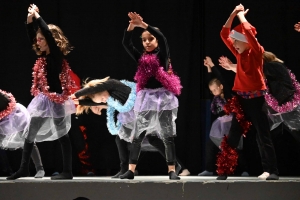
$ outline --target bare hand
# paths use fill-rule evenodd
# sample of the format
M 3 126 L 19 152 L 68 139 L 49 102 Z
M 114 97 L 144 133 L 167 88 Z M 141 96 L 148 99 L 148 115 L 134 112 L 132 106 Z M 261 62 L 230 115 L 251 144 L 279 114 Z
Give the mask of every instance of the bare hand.
M 298 32 L 300 32 L 300 22 L 299 22 L 294 25 L 294 29 Z
M 225 69 L 228 70 L 232 70 L 232 65 L 231 67 L 232 62 L 226 57 L 225 56 L 221 56 L 218 61 L 219 61 L 219 65 Z
M 207 67 L 213 67 L 214 65 L 214 64 L 209 56 L 206 56 L 205 60 L 204 58 L 204 65 Z
M 28 10 L 29 14 L 33 15 L 35 11 L 36 12 L 39 12 L 39 8 L 34 4 L 30 4 L 30 7 L 29 5 Z
M 101 115 L 101 110 L 103 109 L 107 109 L 107 105 L 100 105 L 98 106 L 91 106 L 90 109 L 94 114 Z
M 131 20 L 128 22 L 135 27 L 141 27 L 143 22 L 143 18 L 138 14 L 136 12 L 132 13 L 134 12 L 129 12 L 128 15 Z
M 236 6 L 232 13 L 232 14 L 237 15 L 239 12 L 244 11 L 244 6 L 241 4 L 240 4 Z

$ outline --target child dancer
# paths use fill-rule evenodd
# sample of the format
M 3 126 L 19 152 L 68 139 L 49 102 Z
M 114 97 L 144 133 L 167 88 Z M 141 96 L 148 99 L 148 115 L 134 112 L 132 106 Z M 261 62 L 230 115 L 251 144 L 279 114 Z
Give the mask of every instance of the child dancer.
M 250 121 L 254 126 L 256 128 L 258 145 L 261 150 L 261 157 L 265 159 L 267 170 L 270 175 L 265 179 L 270 180 L 278 180 L 278 174 L 276 157 L 268 125 L 268 120 L 266 114 L 262 111 L 262 107 L 265 101 L 264 99 L 264 95 L 266 88 L 263 77 L 262 64 L 263 66 L 262 57 L 264 50 L 255 37 L 256 31 L 254 27 L 246 20 L 245 15 L 249 10 L 245 11 L 243 5 L 239 4 L 234 10 L 223 27 L 221 33 L 222 40 L 235 56 L 237 60 L 237 64 L 236 73 L 233 90 L 237 92 L 238 96 L 232 100 L 230 104 L 239 104 L 244 113 L 243 115 L 234 114 L 231 127 L 228 137 L 225 137 L 222 143 L 222 153 L 218 159 L 218 180 L 226 180 L 228 174 L 232 173 L 235 168 L 236 162 L 228 162 L 229 158 L 232 157 L 239 142 L 241 135 L 245 134 L 250 125 L 249 123 L 240 124 L 237 118 L 244 118 Z M 232 22 L 235 16 L 238 16 L 241 23 L 231 31 L 230 30 Z
M 286 68 L 283 61 L 276 57 L 276 55 L 271 52 L 265 51 L 263 54 L 263 62 L 264 60 L 263 70 L 266 83 L 268 89 L 265 97 L 266 103 L 264 109 L 268 115 L 269 118 L 270 128 L 272 130 L 279 126 L 282 123 L 287 126 L 289 131 L 296 140 L 300 143 L 300 125 L 299 121 L 300 117 L 300 85 L 295 76 L 291 71 Z M 229 70 L 235 70 L 237 65 L 228 63 L 227 59 L 222 57 L 222 67 Z M 265 179 L 270 175 L 267 171 L 267 166 L 263 165 L 264 173 L 258 177 L 261 179 Z M 265 164 L 264 160 L 262 164 Z
M 0 90 L 0 148 L 14 150 L 23 147 L 24 143 L 24 138 L 21 137 L 24 131 L 29 124 L 30 120 L 29 114 L 26 108 L 22 104 L 17 103 L 13 95 L 2 90 Z M 40 155 L 38 148 L 34 142 L 33 152 L 32 150 L 31 157 L 35 165 L 35 167 L 37 172 L 34 178 L 43 178 L 45 174 Z
M 208 72 L 209 88 L 214 97 L 211 103 L 211 112 L 215 115 L 219 117 L 213 122 L 210 133 L 210 137 L 207 141 L 206 146 L 206 152 L 205 171 L 197 175 L 202 176 L 213 176 L 214 167 L 216 162 L 216 156 L 219 151 L 219 147 L 222 139 L 224 135 L 228 135 L 231 124 L 232 119 L 232 115 L 226 115 L 223 108 L 226 103 L 226 100 L 231 98 L 232 95 L 230 90 L 219 71 L 212 61 L 210 57 L 207 56 L 204 60 L 204 64 L 207 68 Z M 242 176 L 248 176 L 246 163 L 244 159 L 242 148 L 242 137 L 238 148 L 241 150 L 237 150 L 239 154 L 239 165 L 243 171 Z
M 73 101 L 69 97 L 75 85 L 70 76 L 70 68 L 64 57 L 72 49 L 67 39 L 59 27 L 51 24 L 47 25 L 39 14 L 38 9 L 35 5 L 31 5 L 28 9 L 27 24 L 27 29 L 29 38 L 37 55 L 42 55 L 37 60 L 33 69 L 33 84 L 31 88 L 31 92 L 35 97 L 28 106 L 28 110 L 31 118 L 30 123 L 23 136 L 26 138 L 24 145 L 20 169 L 14 174 L 6 179 L 10 180 L 28 176 L 29 159 L 35 142 L 50 141 L 58 139 L 61 145 L 63 156 L 63 172 L 56 176 L 50 178 L 54 180 L 67 179 L 72 179 L 72 159 L 71 146 L 68 134 L 71 124 L 71 114 L 75 112 L 75 107 Z M 39 28 L 38 30 L 34 30 L 33 17 Z
M 120 139 L 119 134 L 120 130 L 122 130 L 130 133 L 134 126 L 134 122 L 135 118 L 133 108 L 135 102 L 136 94 L 136 84 L 126 81 L 120 81 L 112 79 L 107 78 L 99 80 L 94 80 L 89 82 L 85 84 L 84 88 L 76 92 L 72 97 L 80 99 L 78 100 L 74 100 L 75 104 L 79 104 L 77 107 L 77 114 L 81 114 L 85 111 L 86 112 L 90 109 L 96 114 L 101 114 L 101 109 L 107 109 L 107 125 L 109 130 L 111 134 L 116 135 L 116 143 L 118 148 L 119 156 L 121 162 L 120 166 L 121 170 L 114 176 L 111 178 L 118 178 L 125 173 L 128 169 L 128 164 L 129 156 L 128 151 L 130 148 L 130 143 Z M 151 134 L 146 136 L 150 144 L 155 147 L 162 156 L 165 157 L 165 148 L 161 140 L 157 138 L 156 134 Z M 115 123 L 113 117 L 114 113 L 113 112 L 115 109 L 119 111 L 118 120 L 118 127 L 115 127 Z M 178 174 L 181 168 L 181 164 L 176 163 L 176 173 Z M 99 105 L 104 103 L 107 103 L 107 105 Z M 126 105 L 128 108 L 124 109 Z M 119 101 L 121 105 L 117 103 Z
M 177 116 L 178 104 L 178 99 L 174 96 L 180 94 L 182 86 L 181 87 L 179 77 L 172 72 L 172 68 L 170 64 L 170 56 L 169 49 L 166 38 L 164 36 L 158 29 L 151 26 L 144 22 L 141 16 L 136 13 L 129 13 L 128 15 L 131 20 L 127 29 L 124 34 L 123 45 L 128 53 L 138 64 L 138 68 L 134 78 L 137 83 L 137 97 L 134 108 L 136 122 L 131 133 L 120 133 L 121 138 L 130 142 L 132 142 L 132 148 L 130 154 L 129 170 L 125 174 L 120 177 L 123 179 L 134 179 L 134 174 L 133 173 L 137 163 L 141 148 L 141 143 L 145 135 L 155 132 L 160 134 L 159 137 L 163 140 L 165 147 L 166 160 L 168 165 L 169 179 L 180 179 L 175 172 L 175 162 L 176 164 L 174 137 L 176 136 L 176 127 L 175 120 Z M 141 53 L 133 46 L 131 38 L 134 28 L 139 27 L 145 29 L 142 35 L 142 42 L 145 52 Z

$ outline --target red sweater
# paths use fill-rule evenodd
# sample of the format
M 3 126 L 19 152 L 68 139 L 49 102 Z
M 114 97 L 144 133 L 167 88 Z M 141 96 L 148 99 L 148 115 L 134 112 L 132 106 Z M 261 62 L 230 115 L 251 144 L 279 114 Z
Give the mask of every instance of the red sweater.
M 233 43 L 229 36 L 230 34 L 230 28 L 223 27 L 221 31 L 221 37 L 223 41 L 235 56 L 237 61 L 237 67 L 236 74 L 234 82 L 233 90 L 236 91 L 246 92 L 260 90 L 265 90 L 266 87 L 263 76 L 263 60 L 262 56 L 265 49 L 259 44 L 254 35 L 251 29 L 252 26 L 247 22 L 242 23 L 243 31 L 250 47 L 249 49 L 240 54 L 237 52 L 233 46 Z

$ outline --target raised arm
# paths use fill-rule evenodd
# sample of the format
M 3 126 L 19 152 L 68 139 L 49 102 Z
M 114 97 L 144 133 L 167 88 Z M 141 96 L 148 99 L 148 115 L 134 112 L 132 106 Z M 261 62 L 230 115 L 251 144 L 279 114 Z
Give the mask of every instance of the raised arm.
M 106 83 L 109 81 L 107 81 L 101 84 L 98 84 L 94 86 L 90 87 L 83 88 L 74 93 L 74 95 L 77 99 L 78 98 L 82 96 L 86 96 L 92 94 L 93 94 L 107 90 L 110 90 L 111 88 L 111 84 Z
M 248 43 L 252 50 L 258 54 L 263 54 L 264 50 L 262 46 L 260 45 L 255 36 L 256 35 L 256 31 L 255 27 L 254 27 L 246 20 L 245 15 L 248 11 L 248 9 L 245 11 L 240 11 L 237 15 L 242 25 L 244 33 L 245 33 L 245 37 L 247 38 Z
M 143 19 L 139 16 L 139 15 L 131 13 L 128 13 L 128 15 L 131 20 L 128 27 L 124 32 L 124 34 L 122 42 L 123 45 L 128 54 L 129 54 L 137 63 L 139 59 L 141 55 L 141 54 L 134 46 L 132 40 L 133 31 L 136 26 L 137 28 L 137 22 L 135 22 Z M 138 19 L 139 18 L 141 19 Z
M 34 42 L 35 44 L 36 31 L 34 27 L 33 19 L 34 17 L 34 11 L 35 9 L 38 13 L 38 9 L 34 4 L 29 6 L 28 11 L 26 26 L 27 33 L 31 46 Z
M 36 10 L 34 10 L 33 13 L 34 18 L 36 18 L 36 22 L 46 40 L 50 50 L 50 53 L 56 57 L 58 57 L 58 59 L 62 57 L 62 53 L 56 43 L 54 37 L 53 39 L 52 33 L 49 28 L 48 26 Z

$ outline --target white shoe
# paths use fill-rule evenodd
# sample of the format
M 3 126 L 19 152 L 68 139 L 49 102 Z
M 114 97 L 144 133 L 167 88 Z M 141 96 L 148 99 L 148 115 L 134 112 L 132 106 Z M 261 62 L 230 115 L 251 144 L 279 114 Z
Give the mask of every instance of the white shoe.
M 267 177 L 271 175 L 267 172 L 265 172 L 259 176 L 258 177 L 259 179 L 266 180 Z
M 178 175 L 180 176 L 189 176 L 190 174 L 189 170 L 188 169 L 185 169 L 182 171 L 183 172 Z

